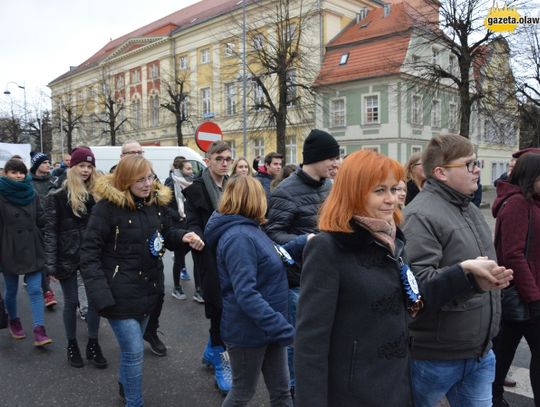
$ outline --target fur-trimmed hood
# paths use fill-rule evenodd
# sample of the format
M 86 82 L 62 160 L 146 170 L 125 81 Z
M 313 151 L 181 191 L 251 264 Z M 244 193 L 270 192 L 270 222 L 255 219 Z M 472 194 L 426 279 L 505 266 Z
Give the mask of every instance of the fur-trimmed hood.
M 129 208 L 128 201 L 128 195 L 131 191 L 121 191 L 112 185 L 112 181 L 114 174 L 108 174 L 97 178 L 94 188 L 94 194 L 96 201 L 104 199 L 112 203 L 116 206 L 123 208 Z M 170 188 L 162 184 L 156 180 L 153 184 L 153 195 L 156 199 L 156 203 L 161 206 L 165 206 L 172 200 L 172 192 Z

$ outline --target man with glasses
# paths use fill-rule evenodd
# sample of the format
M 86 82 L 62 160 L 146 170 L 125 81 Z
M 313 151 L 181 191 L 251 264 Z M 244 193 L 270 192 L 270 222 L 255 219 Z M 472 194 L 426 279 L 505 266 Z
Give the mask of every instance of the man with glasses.
M 491 231 L 479 209 L 471 203 L 480 175 L 480 168 L 470 140 L 458 135 L 436 136 L 429 142 L 423 154 L 422 160 L 425 174 L 427 178 L 424 188 L 404 210 L 405 220 L 403 229 L 407 240 L 406 251 L 410 266 L 421 287 L 423 282 L 436 280 L 462 288 L 461 296 L 450 300 L 440 308 L 419 315 L 410 323 L 411 371 L 413 392 L 416 407 L 434 407 L 446 396 L 452 407 L 487 407 L 492 405 L 492 384 L 495 368 L 495 359 L 492 350 L 492 339 L 498 333 L 500 317 L 500 290 L 485 292 L 479 288 L 470 271 L 483 268 L 491 272 L 496 269 L 496 257 Z M 430 294 L 426 293 L 426 304 Z
M 222 302 L 215 254 L 210 247 L 205 247 L 201 252 L 192 253 L 195 271 L 200 273 L 201 282 L 205 308 L 205 315 L 210 321 L 210 337 L 202 357 L 203 363 L 214 368 L 214 374 L 216 386 L 222 393 L 226 393 L 230 390 L 232 381 L 230 367 L 225 349 L 225 345 L 221 339 L 220 328 L 222 309 Z M 188 230 L 194 232 L 199 236 L 203 236 L 206 225 L 211 215 L 217 208 L 225 186 L 232 161 L 232 153 L 229 145 L 221 140 L 213 143 L 207 151 L 205 161 L 207 166 L 200 177 L 194 179 L 193 183 L 182 191 L 186 198 L 185 207 Z M 200 301 L 200 292 L 196 291 L 193 300 Z
M 121 159 L 127 156 L 132 155 L 143 155 L 144 151 L 141 146 L 140 143 L 134 140 L 129 140 L 122 144 L 121 154 L 120 157 Z

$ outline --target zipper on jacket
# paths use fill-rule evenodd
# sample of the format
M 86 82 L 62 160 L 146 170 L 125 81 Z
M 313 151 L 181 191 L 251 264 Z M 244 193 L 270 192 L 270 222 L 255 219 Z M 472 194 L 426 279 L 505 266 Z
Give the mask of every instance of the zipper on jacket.
M 112 279 L 114 279 L 117 274 L 119 270 L 119 265 L 116 265 L 115 270 L 113 274 Z
M 117 241 L 119 234 L 119 227 L 117 224 L 115 232 L 114 250 L 115 251 L 116 251 L 117 245 Z

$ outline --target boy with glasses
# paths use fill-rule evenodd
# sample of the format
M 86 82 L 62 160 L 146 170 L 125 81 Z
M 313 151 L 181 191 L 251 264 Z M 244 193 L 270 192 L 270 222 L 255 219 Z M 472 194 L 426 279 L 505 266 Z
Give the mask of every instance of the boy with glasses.
M 423 154 L 422 161 L 427 180 L 423 189 L 404 210 L 405 218 L 403 230 L 407 239 L 406 250 L 411 268 L 422 288 L 422 282 L 451 278 L 454 284 L 464 284 L 467 288 L 460 297 L 450 301 L 434 312 L 421 314 L 410 324 L 411 346 L 411 375 L 414 399 L 416 407 L 434 407 L 446 396 L 452 407 L 487 407 L 492 405 L 492 384 L 495 368 L 495 359 L 492 350 L 492 339 L 498 333 L 501 311 L 499 290 L 484 292 L 479 288 L 470 272 L 479 268 L 493 269 L 494 263 L 486 259 L 496 260 L 491 231 L 482 214 L 471 202 L 478 185 L 480 170 L 473 146 L 467 138 L 457 135 L 436 136 L 429 142 Z

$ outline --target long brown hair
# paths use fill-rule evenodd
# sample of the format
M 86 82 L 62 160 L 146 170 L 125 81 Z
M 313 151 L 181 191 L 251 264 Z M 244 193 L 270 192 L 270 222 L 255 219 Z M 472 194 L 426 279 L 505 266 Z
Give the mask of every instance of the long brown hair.
M 374 187 L 384 181 L 392 174 L 397 182 L 403 178 L 403 168 L 397 161 L 371 150 L 361 150 L 351 154 L 344 160 L 330 193 L 321 209 L 319 221 L 319 229 L 324 231 L 339 232 L 352 232 L 350 222 L 354 215 L 366 216 L 366 205 L 368 197 Z M 396 224 L 401 223 L 402 217 L 400 210 L 396 207 L 393 217 Z

